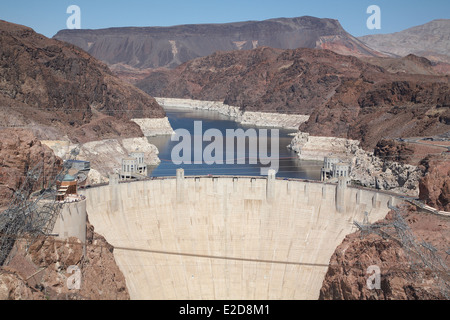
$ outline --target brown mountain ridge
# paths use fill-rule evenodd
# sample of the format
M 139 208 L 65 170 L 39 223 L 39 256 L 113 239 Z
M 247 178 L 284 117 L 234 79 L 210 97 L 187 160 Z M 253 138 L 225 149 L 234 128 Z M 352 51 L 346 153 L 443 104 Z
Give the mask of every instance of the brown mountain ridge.
M 139 127 L 129 119 L 134 118 L 164 117 L 165 113 L 152 97 L 113 75 L 106 65 L 74 46 L 57 40 L 47 38 L 26 27 L 0 20 L 0 127 L 31 127 L 39 139 L 55 139 L 66 136 L 73 142 L 83 142 L 120 136 L 125 137 L 135 137 L 143 135 Z
M 310 120 L 301 126 L 301 130 L 314 135 L 343 137 L 360 140 L 364 147 L 373 148 L 381 138 L 390 138 L 439 134 L 449 130 L 450 116 L 450 103 L 449 76 L 444 76 L 389 72 L 381 66 L 365 62 L 355 57 L 340 55 L 328 50 L 306 49 L 283 50 L 263 47 L 251 50 L 228 52 L 218 52 L 209 56 L 195 59 L 172 70 L 160 70 L 152 72 L 146 79 L 137 82 L 137 86 L 152 96 L 221 101 L 248 111 L 254 111 L 305 114 L 310 115 Z
M 192 59 L 209 55 L 217 51 L 247 50 L 263 46 L 284 49 L 294 49 L 299 47 L 314 48 L 327 48 L 343 54 L 359 56 L 384 56 L 370 48 L 344 30 L 338 21 L 333 19 L 324 19 L 308 16 L 292 18 L 278 18 L 261 21 L 250 21 L 219 24 L 201 24 L 181 25 L 169 27 L 131 27 L 90 30 L 61 30 L 53 38 L 68 42 L 78 46 L 109 65 L 115 70 L 132 69 L 136 72 L 143 69 L 164 67 L 173 68 Z

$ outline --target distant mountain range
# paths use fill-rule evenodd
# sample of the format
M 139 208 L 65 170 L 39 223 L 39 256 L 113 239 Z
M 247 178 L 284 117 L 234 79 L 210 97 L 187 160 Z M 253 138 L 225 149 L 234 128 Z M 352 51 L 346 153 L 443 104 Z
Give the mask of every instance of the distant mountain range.
M 232 51 L 253 49 L 259 47 L 269 47 L 283 49 L 310 48 L 328 49 L 340 54 L 356 56 L 393 72 L 406 72 L 422 74 L 450 74 L 450 19 L 435 20 L 423 25 L 392 34 L 369 35 L 357 38 L 345 31 L 337 20 L 305 16 L 296 18 L 281 18 L 262 21 L 251 21 L 221 24 L 197 24 L 166 27 L 131 27 L 90 30 L 86 29 L 74 30 L 61 30 L 53 38 L 76 45 L 107 64 L 113 72 L 123 79 L 133 83 L 143 79 L 155 69 L 162 68 L 174 68 L 188 61 L 220 51 Z M 433 63 L 424 71 L 423 65 L 417 70 L 417 64 L 411 65 L 411 59 L 401 60 L 390 60 L 386 58 L 406 57 L 410 54 L 426 57 Z
M 252 21 L 221 24 L 204 24 L 182 25 L 170 27 L 136 27 L 114 28 L 95 30 L 61 30 L 53 38 L 68 42 L 78 46 L 95 57 L 107 63 L 113 70 L 142 69 L 164 67 L 172 68 L 195 58 L 209 55 L 217 51 L 246 50 L 264 46 L 283 49 L 308 48 L 321 48 L 330 49 L 338 53 L 359 56 L 384 56 L 370 48 L 344 30 L 337 20 L 306 16 L 295 18 L 281 18 L 262 21 Z
M 450 63 L 450 19 L 434 20 L 426 24 L 410 28 L 403 31 L 390 34 L 385 34 L 369 35 L 357 38 L 372 48 L 386 54 L 400 56 L 404 56 L 411 54 L 425 57 L 432 61 L 438 61 Z

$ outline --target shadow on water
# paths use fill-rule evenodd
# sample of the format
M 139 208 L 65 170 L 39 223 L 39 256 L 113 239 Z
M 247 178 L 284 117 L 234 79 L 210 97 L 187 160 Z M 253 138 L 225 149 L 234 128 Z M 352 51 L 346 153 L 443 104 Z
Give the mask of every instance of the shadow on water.
M 171 141 L 171 135 L 148 137 L 148 141 L 158 147 L 161 163 L 157 166 L 149 166 L 149 177 L 176 176 L 176 169 L 183 168 L 187 176 L 198 175 L 222 175 L 245 176 L 261 176 L 261 167 L 269 167 L 271 163 L 275 166 L 276 160 L 263 165 L 264 158 L 269 162 L 272 156 L 270 139 L 273 128 L 268 128 L 243 125 L 234 121 L 230 117 L 222 115 L 217 112 L 182 108 L 165 107 L 166 113 L 173 129 L 187 129 L 191 135 L 191 164 L 183 163 L 179 165 L 174 164 L 172 160 L 172 149 L 181 141 Z M 278 129 L 279 133 L 278 168 L 277 177 L 307 179 L 316 180 L 320 179 L 320 170 L 323 162 L 313 161 L 300 161 L 295 153 L 287 148 L 292 139 L 291 135 L 295 130 Z M 245 159 L 239 157 L 237 146 L 238 142 L 235 138 L 234 164 L 226 164 L 226 129 L 244 129 L 242 130 L 254 129 L 258 138 L 257 143 L 259 147 L 259 137 L 265 132 L 260 129 L 267 129 L 267 144 L 267 151 L 258 148 L 257 150 L 267 154 L 267 158 L 257 152 L 252 152 L 249 143 L 250 138 L 245 139 Z M 202 146 L 194 144 L 195 134 L 201 138 L 194 129 L 194 121 L 201 121 L 202 135 L 209 129 L 217 129 L 223 134 L 223 154 L 212 153 L 212 156 L 223 160 L 224 164 L 208 164 L 204 162 L 209 158 L 204 158 L 202 164 L 194 164 L 194 154 L 199 151 L 202 155 L 206 146 L 210 145 L 212 141 L 203 141 Z

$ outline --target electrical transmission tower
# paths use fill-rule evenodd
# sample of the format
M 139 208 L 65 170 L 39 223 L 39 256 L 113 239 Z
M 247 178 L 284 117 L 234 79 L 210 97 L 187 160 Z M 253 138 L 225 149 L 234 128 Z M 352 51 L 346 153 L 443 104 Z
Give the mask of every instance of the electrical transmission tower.
M 70 167 L 64 164 L 62 170 L 45 186 L 39 191 L 33 192 L 38 189 L 38 184 L 41 179 L 42 173 L 44 168 L 42 162 L 27 172 L 24 181 L 18 190 L 14 193 L 13 198 L 8 207 L 4 212 L 0 213 L 0 265 L 4 265 L 8 259 L 17 239 L 25 239 L 27 242 L 27 248 L 35 241 L 38 236 L 48 236 L 53 229 L 57 218 L 60 213 L 63 203 L 56 200 L 57 190 L 57 181 L 61 181 L 67 173 Z M 76 148 L 70 152 L 69 160 L 74 160 L 80 151 Z M 53 167 L 57 166 L 54 162 Z

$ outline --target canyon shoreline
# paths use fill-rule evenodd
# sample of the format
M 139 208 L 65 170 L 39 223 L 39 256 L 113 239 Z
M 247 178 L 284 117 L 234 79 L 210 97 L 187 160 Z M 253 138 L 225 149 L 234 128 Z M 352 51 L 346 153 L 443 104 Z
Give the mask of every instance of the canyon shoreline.
M 163 135 L 170 135 L 174 133 L 174 131 L 169 122 L 168 117 L 162 118 L 144 118 L 130 119 L 137 124 L 138 124 L 145 137 Z
M 159 97 L 155 100 L 163 107 L 167 107 L 171 106 L 174 107 L 194 109 L 211 111 L 215 111 L 221 114 L 233 118 L 235 121 L 245 125 L 251 125 L 267 127 L 277 127 L 290 130 L 298 130 L 298 127 L 309 119 L 308 115 L 285 114 L 279 113 L 248 112 L 244 112 L 237 107 L 228 105 L 218 101 L 209 101 L 173 98 L 165 98 Z
M 311 161 L 324 161 L 325 157 L 336 157 L 351 164 L 350 179 L 363 186 L 383 190 L 388 190 L 412 196 L 419 196 L 419 181 L 423 174 L 418 167 L 393 161 L 384 161 L 372 152 L 367 152 L 360 147 L 360 141 L 342 138 L 313 136 L 300 131 L 292 134 L 293 138 L 288 148 L 296 152 L 300 160 Z M 271 126 L 297 130 L 301 123 L 306 122 L 310 116 L 302 115 L 279 114 L 256 112 L 243 112 L 238 107 L 230 106 L 218 101 L 208 101 L 159 97 L 154 99 L 163 107 L 171 106 L 185 108 L 214 111 L 232 118 L 236 121 L 245 124 L 260 126 Z

